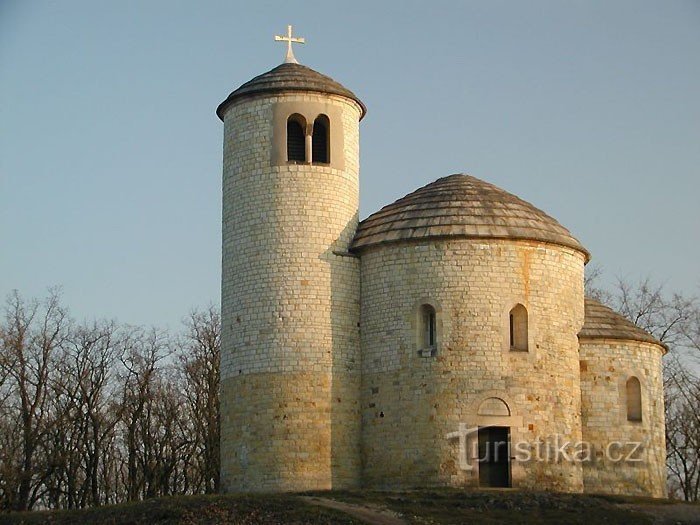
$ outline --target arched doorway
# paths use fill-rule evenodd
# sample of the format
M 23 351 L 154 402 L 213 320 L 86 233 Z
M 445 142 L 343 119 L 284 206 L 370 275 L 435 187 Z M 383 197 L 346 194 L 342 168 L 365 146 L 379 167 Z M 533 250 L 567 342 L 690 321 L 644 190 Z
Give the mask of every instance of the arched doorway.
M 479 486 L 484 487 L 511 487 L 510 444 L 510 427 L 497 424 L 493 425 L 485 425 L 479 424 L 478 431 L 478 452 Z M 509 418 L 511 413 L 507 403 L 502 399 L 495 397 L 490 397 L 482 401 L 477 412 L 480 422 L 485 422 L 491 418 Z

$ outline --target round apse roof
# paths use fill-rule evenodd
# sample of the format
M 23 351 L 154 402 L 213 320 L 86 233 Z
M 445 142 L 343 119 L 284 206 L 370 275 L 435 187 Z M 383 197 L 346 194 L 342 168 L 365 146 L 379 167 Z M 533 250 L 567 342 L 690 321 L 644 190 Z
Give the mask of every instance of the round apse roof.
M 226 109 L 231 103 L 242 98 L 262 94 L 270 94 L 293 91 L 308 91 L 342 96 L 353 100 L 361 106 L 361 119 L 366 115 L 366 107 L 358 97 L 351 91 L 331 78 L 320 73 L 306 66 L 296 63 L 284 63 L 267 72 L 255 77 L 242 85 L 231 93 L 224 102 L 219 105 L 216 111 L 217 116 L 222 120 Z
M 590 254 L 572 234 L 554 219 L 531 204 L 489 183 L 465 174 L 454 174 L 437 180 L 409 194 L 371 215 L 360 223 L 352 247 L 355 252 L 374 245 L 397 242 L 418 241 L 434 238 L 458 237 L 467 238 L 534 240 L 568 247 L 582 252 L 588 262 Z
M 583 327 L 578 335 L 582 339 L 615 339 L 628 340 L 652 343 L 661 346 L 666 351 L 667 347 L 653 336 L 610 308 L 591 298 L 585 297 L 585 319 Z

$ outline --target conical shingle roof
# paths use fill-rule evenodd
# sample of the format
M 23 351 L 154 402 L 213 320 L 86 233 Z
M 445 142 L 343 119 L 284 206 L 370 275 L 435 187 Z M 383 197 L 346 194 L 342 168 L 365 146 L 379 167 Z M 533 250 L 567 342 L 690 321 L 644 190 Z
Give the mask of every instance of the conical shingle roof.
M 668 348 L 653 336 L 610 308 L 595 300 L 587 297 L 585 300 L 585 318 L 584 325 L 578 336 L 580 339 L 617 339 L 647 342 L 659 345 L 666 350 Z
M 362 112 L 360 119 L 366 114 L 366 107 L 354 93 L 331 78 L 303 65 L 295 63 L 284 63 L 267 72 L 255 77 L 242 85 L 231 93 L 224 102 L 219 105 L 216 111 L 217 115 L 222 121 L 225 110 L 234 100 L 253 95 L 295 91 L 307 91 L 338 95 L 354 100 L 361 106 Z
M 351 249 L 358 251 L 373 245 L 403 241 L 417 241 L 433 238 L 456 237 L 469 238 L 535 240 L 570 247 L 583 253 L 588 261 L 590 257 L 586 249 L 557 221 L 531 204 L 493 185 L 471 176 L 463 174 L 456 174 L 442 178 L 415 191 L 374 213 L 360 223 Z

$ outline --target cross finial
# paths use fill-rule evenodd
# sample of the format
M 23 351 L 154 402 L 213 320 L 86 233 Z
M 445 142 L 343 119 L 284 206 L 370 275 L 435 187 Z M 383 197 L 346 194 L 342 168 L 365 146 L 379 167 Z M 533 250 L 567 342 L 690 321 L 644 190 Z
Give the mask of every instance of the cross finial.
M 304 44 L 306 39 L 299 37 L 292 37 L 292 25 L 287 25 L 287 35 L 285 36 L 275 35 L 274 40 L 277 41 L 287 41 L 287 52 L 286 57 L 284 63 L 293 63 L 297 64 L 298 62 L 294 56 L 292 46 L 293 43 L 297 43 Z

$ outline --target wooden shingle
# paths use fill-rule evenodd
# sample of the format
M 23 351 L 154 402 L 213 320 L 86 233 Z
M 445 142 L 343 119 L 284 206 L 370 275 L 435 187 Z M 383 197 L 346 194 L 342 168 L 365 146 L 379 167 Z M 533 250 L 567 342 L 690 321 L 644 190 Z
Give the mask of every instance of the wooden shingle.
M 554 219 L 531 204 L 493 185 L 471 176 L 463 174 L 456 174 L 442 178 L 415 191 L 376 212 L 360 223 L 351 248 L 356 251 L 379 244 L 419 239 L 450 237 L 531 240 L 545 242 L 573 248 L 583 253 L 588 261 L 590 254 L 572 234 Z
M 583 328 L 578 335 L 579 339 L 616 339 L 646 342 L 656 344 L 667 350 L 667 347 L 653 336 L 644 330 L 638 327 L 626 318 L 612 309 L 593 299 L 587 297 L 585 300 L 585 319 Z
M 360 120 L 366 113 L 366 107 L 354 93 L 331 78 L 303 65 L 294 63 L 284 63 L 258 76 L 243 84 L 229 95 L 226 100 L 219 105 L 216 111 L 217 116 L 222 120 L 225 110 L 231 103 L 242 98 L 263 94 L 270 94 L 294 91 L 302 91 L 322 93 L 342 96 L 353 100 L 359 104 L 362 110 Z

